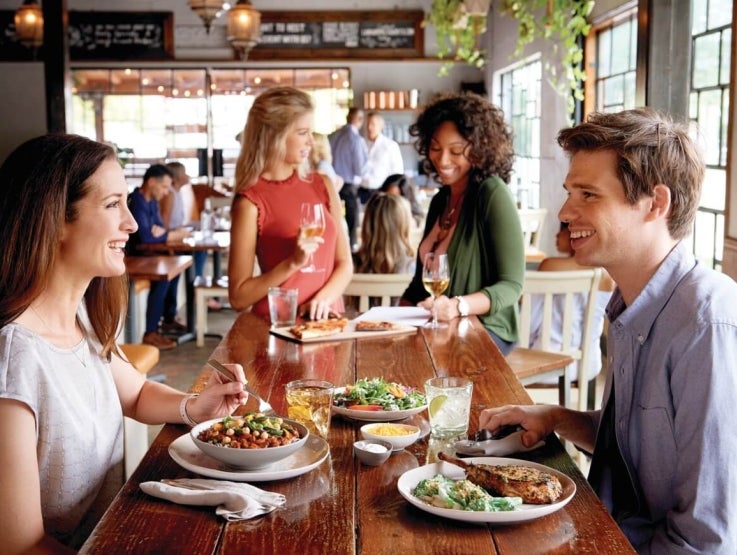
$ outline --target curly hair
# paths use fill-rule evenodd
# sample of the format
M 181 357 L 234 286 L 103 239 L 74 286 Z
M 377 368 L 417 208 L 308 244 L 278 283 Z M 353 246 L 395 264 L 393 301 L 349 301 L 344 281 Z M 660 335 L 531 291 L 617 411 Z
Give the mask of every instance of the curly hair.
M 469 92 L 461 93 L 442 93 L 432 98 L 409 129 L 410 136 L 416 137 L 415 148 L 423 159 L 423 169 L 437 181 L 437 173 L 428 156 L 431 141 L 438 127 L 446 121 L 452 122 L 464 138 L 470 143 L 465 154 L 472 167 L 469 183 L 478 184 L 493 175 L 500 177 L 505 183 L 509 183 L 514 160 L 513 138 L 511 129 L 504 120 L 502 111 L 480 95 Z
M 592 113 L 584 123 L 559 131 L 557 142 L 571 157 L 579 151 L 613 150 L 618 158 L 618 174 L 623 185 L 626 199 L 631 205 L 644 196 L 652 196 L 654 185 L 665 184 L 671 191 L 671 208 L 668 217 L 668 229 L 673 239 L 682 239 L 688 235 L 698 207 L 702 184 L 705 174 L 705 163 L 697 146 L 688 133 L 688 126 L 684 123 L 675 122 L 671 117 L 650 108 L 641 108 L 613 113 Z

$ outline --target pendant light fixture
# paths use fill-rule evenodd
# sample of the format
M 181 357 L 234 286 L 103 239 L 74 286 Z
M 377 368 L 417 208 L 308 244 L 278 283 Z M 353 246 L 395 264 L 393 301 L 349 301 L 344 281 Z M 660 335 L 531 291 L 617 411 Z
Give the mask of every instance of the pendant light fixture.
M 25 46 L 33 48 L 39 48 L 43 43 L 43 15 L 41 7 L 37 0 L 24 0 L 22 6 L 17 9 L 14 15 L 15 33 L 17 41 Z
M 260 35 L 260 29 L 261 15 L 259 11 L 254 8 L 249 0 L 239 0 L 229 11 L 227 17 L 227 38 L 231 45 L 238 53 L 242 60 L 246 60 L 249 52 L 258 42 Z
M 225 8 L 225 2 L 222 0 L 189 0 L 189 6 L 204 22 L 208 34 L 209 34 L 212 22 L 221 15 Z

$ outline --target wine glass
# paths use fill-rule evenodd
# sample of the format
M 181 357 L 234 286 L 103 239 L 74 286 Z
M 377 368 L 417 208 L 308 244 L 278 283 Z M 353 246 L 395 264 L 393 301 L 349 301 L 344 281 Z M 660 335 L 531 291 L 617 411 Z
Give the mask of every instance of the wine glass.
M 322 236 L 325 230 L 325 216 L 322 204 L 316 203 L 302 203 L 300 215 L 300 236 L 306 238 Z M 322 270 L 315 267 L 313 260 L 313 255 L 311 252 L 307 265 L 300 269 L 301 272 L 318 272 Z
M 438 254 L 430 252 L 425 255 L 423 263 L 423 272 L 422 279 L 424 288 L 428 291 L 433 298 L 433 304 L 437 298 L 448 288 L 450 282 L 448 262 L 446 254 Z M 425 326 L 433 329 L 446 327 L 447 324 L 438 323 L 437 314 L 433 307 L 432 313 L 433 317 L 432 321 Z

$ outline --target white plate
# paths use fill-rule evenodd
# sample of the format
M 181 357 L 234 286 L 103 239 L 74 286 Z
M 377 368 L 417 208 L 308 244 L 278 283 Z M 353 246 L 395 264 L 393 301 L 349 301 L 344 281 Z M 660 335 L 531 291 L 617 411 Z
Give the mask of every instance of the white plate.
M 388 422 L 402 420 L 425 410 L 427 406 L 426 404 L 419 407 L 409 409 L 394 411 L 368 411 L 354 410 L 333 405 L 332 409 L 333 414 L 337 414 L 350 419 L 358 421 L 375 422 Z M 334 388 L 334 394 L 345 392 L 345 388 Z
M 473 457 L 462 459 L 470 463 L 493 465 L 506 465 L 510 464 L 526 466 L 550 473 L 559 479 L 563 487 L 563 492 L 558 501 L 552 504 L 538 505 L 524 504 L 514 511 L 486 512 L 442 508 L 431 505 L 414 496 L 411 492 L 421 480 L 431 478 L 440 473 L 452 479 L 465 479 L 465 471 L 456 465 L 444 461 L 428 464 L 406 472 L 398 479 L 398 490 L 405 499 L 418 508 L 432 514 L 460 521 L 484 523 L 513 523 L 536 519 L 554 512 L 565 506 L 574 496 L 576 489 L 575 483 L 566 475 L 549 467 L 536 463 L 517 459 L 493 457 Z
M 329 446 L 325 440 L 317 436 L 310 435 L 303 447 L 288 457 L 261 469 L 251 470 L 234 469 L 203 453 L 194 443 L 190 435 L 186 434 L 171 442 L 168 451 L 173 460 L 186 469 L 207 477 L 234 481 L 253 482 L 280 480 L 291 478 L 308 472 L 320 465 L 327 457 L 329 453 Z

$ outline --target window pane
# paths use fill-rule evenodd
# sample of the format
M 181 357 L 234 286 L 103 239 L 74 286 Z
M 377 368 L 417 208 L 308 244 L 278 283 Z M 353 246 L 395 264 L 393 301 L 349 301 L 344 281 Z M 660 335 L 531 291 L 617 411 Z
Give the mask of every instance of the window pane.
M 728 86 L 730 81 L 731 41 L 731 29 L 726 29 L 722 34 L 721 61 L 720 84 Z
M 611 74 L 611 30 L 606 30 L 597 34 L 597 58 L 596 62 L 597 66 L 597 77 L 605 77 Z
M 705 142 L 705 153 L 706 163 L 710 165 L 718 165 L 720 158 L 721 127 L 722 115 L 721 111 L 722 103 L 722 90 L 712 90 L 710 91 L 701 91 L 699 101 L 699 124 L 701 133 Z
M 623 76 L 619 75 L 610 78 L 605 81 L 605 106 L 622 105 L 624 101 L 624 81 Z
M 629 52 L 627 51 L 627 47 L 630 43 L 629 30 L 629 25 L 625 24 L 616 25 L 612 30 L 612 43 L 615 45 L 620 45 L 620 47 L 614 49 L 612 57 L 612 64 L 611 73 L 621 73 L 627 71 L 629 68 Z
M 700 34 L 707 30 L 707 0 L 692 0 L 692 35 Z
M 708 5 L 708 28 L 713 29 L 730 24 L 732 11 L 732 0 L 709 0 Z
M 719 34 L 710 34 L 694 39 L 694 52 L 692 86 L 694 88 L 700 88 L 718 85 L 719 73 L 719 55 L 720 45 Z

